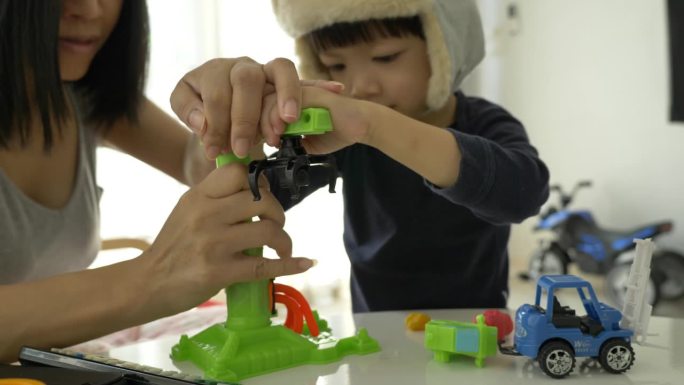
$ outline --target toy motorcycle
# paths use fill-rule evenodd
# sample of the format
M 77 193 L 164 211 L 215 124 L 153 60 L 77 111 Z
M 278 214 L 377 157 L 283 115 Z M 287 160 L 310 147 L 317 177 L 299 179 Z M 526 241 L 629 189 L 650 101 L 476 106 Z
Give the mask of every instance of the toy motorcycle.
M 567 274 L 568 265 L 574 261 L 582 272 L 606 275 L 606 296 L 617 306 L 622 306 L 630 265 L 633 259 L 634 247 L 633 238 L 654 239 L 671 231 L 673 226 L 671 221 L 665 221 L 625 231 L 607 230 L 599 227 L 590 211 L 568 209 L 579 189 L 591 186 L 591 181 L 579 181 L 570 193 L 565 193 L 560 185 L 551 185 L 551 191 L 559 194 L 559 206 L 549 206 L 540 216 L 540 220 L 534 231 L 549 230 L 555 234 L 550 241 L 541 241 L 540 246 L 533 254 L 529 261 L 528 272 L 520 275 L 524 279 L 536 279 L 543 274 Z M 650 305 L 655 306 L 659 299 L 675 299 L 684 295 L 684 256 L 680 253 L 670 250 L 657 250 L 653 256 L 651 275 L 647 295 Z

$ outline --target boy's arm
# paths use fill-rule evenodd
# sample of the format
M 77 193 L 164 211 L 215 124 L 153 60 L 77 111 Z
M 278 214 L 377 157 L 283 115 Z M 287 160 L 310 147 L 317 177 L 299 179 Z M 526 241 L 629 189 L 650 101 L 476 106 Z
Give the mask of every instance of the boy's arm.
M 500 224 L 518 223 L 536 214 L 548 198 L 549 171 L 538 155 L 536 150 L 528 141 L 522 125 L 509 116 L 507 120 L 498 122 L 487 132 L 475 135 L 449 129 L 459 144 L 462 156 L 458 183 L 441 189 L 430 186 L 434 192 L 453 202 L 459 203 L 469 208 L 477 216 L 491 223 Z
M 375 104 L 374 112 L 369 116 L 372 120 L 366 144 L 376 148 L 420 175 L 434 185 L 444 187 L 453 185 L 458 180 L 461 160 L 461 152 L 454 136 L 449 131 L 411 118 L 389 108 Z
M 412 119 L 386 107 L 378 106 L 375 110 L 372 124 L 373 130 L 368 133 L 368 143 L 422 176 L 433 191 L 452 202 L 468 207 L 477 216 L 491 223 L 517 223 L 535 214 L 548 197 L 548 170 L 529 142 L 521 124 L 502 109 L 491 107 L 479 121 L 468 121 L 473 125 L 477 125 L 477 134 L 468 134 L 471 127 L 460 127 L 460 131 L 440 128 Z

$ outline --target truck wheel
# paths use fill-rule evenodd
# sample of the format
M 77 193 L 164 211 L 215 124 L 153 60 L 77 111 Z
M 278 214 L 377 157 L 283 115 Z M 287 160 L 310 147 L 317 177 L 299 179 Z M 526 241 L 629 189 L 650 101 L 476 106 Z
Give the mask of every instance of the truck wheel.
M 627 371 L 632 365 L 634 361 L 634 352 L 631 346 L 627 341 L 620 339 L 611 339 L 604 343 L 600 350 L 599 361 L 604 369 L 608 372 L 617 374 Z
M 559 341 L 552 341 L 543 345 L 537 359 L 542 370 L 550 377 L 559 379 L 564 377 L 571 373 L 575 365 L 575 356 L 573 351 L 567 343 Z

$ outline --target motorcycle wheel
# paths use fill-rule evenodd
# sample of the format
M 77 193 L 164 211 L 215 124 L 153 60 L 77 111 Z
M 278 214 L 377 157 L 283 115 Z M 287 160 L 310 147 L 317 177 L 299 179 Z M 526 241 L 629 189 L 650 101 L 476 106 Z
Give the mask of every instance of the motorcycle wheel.
M 563 257 L 557 251 L 547 248 L 539 249 L 531 256 L 528 266 L 529 277 L 534 280 L 538 279 L 542 275 L 563 275 L 567 274 L 567 263 Z
M 668 300 L 673 300 L 681 298 L 684 294 L 684 256 L 678 253 L 670 251 L 664 251 L 653 256 L 652 266 L 654 271 L 660 274 L 661 280 L 659 283 L 659 290 L 662 298 Z
M 627 290 L 627 286 L 629 274 L 631 267 L 631 263 L 624 263 L 616 265 L 607 272 L 604 288 L 606 297 L 611 304 L 618 309 L 622 309 L 625 302 L 625 297 Z M 657 285 L 652 271 L 649 279 L 646 291 L 646 297 L 647 301 L 651 306 L 655 307 L 660 299 L 659 285 Z

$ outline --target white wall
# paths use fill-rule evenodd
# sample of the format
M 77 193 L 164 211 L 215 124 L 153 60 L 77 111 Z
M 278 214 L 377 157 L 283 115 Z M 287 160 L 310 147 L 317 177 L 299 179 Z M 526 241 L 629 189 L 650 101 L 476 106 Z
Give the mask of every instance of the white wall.
M 617 229 L 627 229 L 663 219 L 674 219 L 674 233 L 662 238 L 661 245 L 684 250 L 684 151 L 684 125 L 669 123 L 669 58 L 665 1 L 623 0 L 520 0 L 507 2 L 480 0 L 489 40 L 488 56 L 475 80 L 481 83 L 480 92 L 501 103 L 524 123 L 533 142 L 550 168 L 552 182 L 569 187 L 579 179 L 592 179 L 595 187 L 580 192 L 575 207 L 591 208 L 602 226 Z M 531 230 L 533 219 L 515 228 L 511 244 L 511 256 L 526 258 L 536 242 Z M 504 17 L 504 6 L 512 3 L 518 6 L 519 19 L 513 24 Z M 512 25 L 518 33 L 507 33 Z M 495 86 L 487 79 L 497 79 Z

